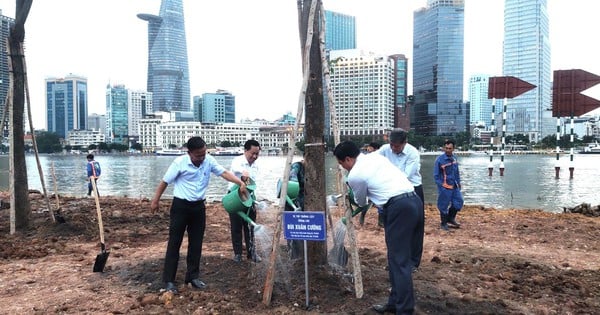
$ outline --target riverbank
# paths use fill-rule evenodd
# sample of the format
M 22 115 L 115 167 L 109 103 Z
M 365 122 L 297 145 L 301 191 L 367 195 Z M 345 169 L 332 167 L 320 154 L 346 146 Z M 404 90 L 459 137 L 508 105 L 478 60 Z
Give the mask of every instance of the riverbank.
M 321 268 L 310 267 L 310 310 L 305 310 L 304 267 L 301 260 L 290 261 L 285 254 L 285 240 L 280 240 L 281 255 L 270 307 L 261 303 L 268 258 L 257 264 L 246 261 L 236 265 L 232 260 L 228 217 L 219 202 L 207 204 L 207 228 L 204 241 L 201 274 L 208 287 L 203 291 L 195 291 L 182 284 L 185 267 L 185 240 L 177 278 L 180 294 L 172 297 L 161 292 L 161 273 L 167 237 L 169 200 L 163 200 L 158 214 L 151 214 L 149 200 L 111 197 L 101 197 L 101 204 L 106 241 L 111 251 L 104 273 L 92 273 L 92 265 L 100 250 L 94 198 L 60 197 L 61 213 L 67 223 L 52 224 L 41 195 L 32 194 L 31 229 L 25 234 L 9 235 L 9 217 L 7 208 L 0 210 L 0 303 L 4 312 L 14 314 L 82 314 L 165 314 L 373 314 L 370 305 L 386 300 L 389 287 L 384 232 L 377 225 L 376 210 L 369 211 L 365 225 L 356 227 L 364 290 L 363 299 L 355 299 L 354 286 L 346 270 L 330 266 Z M 419 314 L 595 314 L 600 307 L 600 244 L 599 240 L 600 218 L 573 213 L 553 213 L 531 210 L 498 210 L 469 205 L 457 216 L 463 227 L 445 233 L 438 228 L 438 213 L 432 204 L 426 208 L 425 242 L 422 264 L 413 277 Z M 258 221 L 272 232 L 276 210 L 273 205 L 259 213 Z M 266 256 L 271 241 L 260 239 L 259 245 Z M 334 211 L 334 222 L 341 215 Z

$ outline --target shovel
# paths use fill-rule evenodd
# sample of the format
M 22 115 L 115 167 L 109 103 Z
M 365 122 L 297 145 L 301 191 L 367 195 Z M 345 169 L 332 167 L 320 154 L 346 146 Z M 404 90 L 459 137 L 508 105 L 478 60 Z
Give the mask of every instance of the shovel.
M 60 207 L 60 203 L 57 188 L 57 181 L 54 170 L 54 162 L 52 162 L 51 167 L 52 174 L 54 185 L 54 192 L 56 203 L 57 210 L 54 214 L 55 220 L 60 223 L 66 223 L 66 221 L 62 215 L 60 213 L 61 209 Z
M 97 256 L 93 268 L 93 272 L 103 272 L 105 266 L 110 252 L 106 250 L 104 238 L 104 232 L 102 220 L 102 216 L 99 201 L 96 184 L 96 180 L 91 180 L 92 186 L 94 191 L 93 194 L 94 195 L 97 212 L 99 226 L 101 251 Z

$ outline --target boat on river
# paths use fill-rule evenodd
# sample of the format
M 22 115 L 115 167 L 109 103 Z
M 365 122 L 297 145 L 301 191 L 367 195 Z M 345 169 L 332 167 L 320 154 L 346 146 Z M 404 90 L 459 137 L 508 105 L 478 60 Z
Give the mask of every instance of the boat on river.
M 217 150 L 210 152 L 211 155 L 218 156 L 238 156 L 243 154 L 243 150 L 241 149 L 220 149 L 222 150 Z
M 590 144 L 581 151 L 578 153 L 583 154 L 600 154 L 600 144 L 598 144 L 597 142 L 593 144 Z
M 154 153 L 159 156 L 178 156 L 183 155 L 187 152 L 186 151 L 178 149 L 163 149 L 155 151 L 157 152 Z

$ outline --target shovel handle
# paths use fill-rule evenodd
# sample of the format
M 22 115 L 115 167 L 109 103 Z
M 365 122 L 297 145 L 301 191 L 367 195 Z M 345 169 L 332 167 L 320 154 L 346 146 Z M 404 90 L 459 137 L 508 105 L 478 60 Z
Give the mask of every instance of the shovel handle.
M 96 207 L 99 226 L 100 237 L 100 241 L 101 245 L 103 248 L 101 249 L 104 249 L 104 235 L 102 217 L 101 210 L 99 202 L 99 200 L 97 192 L 96 180 L 94 179 L 90 179 L 92 184 L 93 189 L 93 193 L 95 200 Z

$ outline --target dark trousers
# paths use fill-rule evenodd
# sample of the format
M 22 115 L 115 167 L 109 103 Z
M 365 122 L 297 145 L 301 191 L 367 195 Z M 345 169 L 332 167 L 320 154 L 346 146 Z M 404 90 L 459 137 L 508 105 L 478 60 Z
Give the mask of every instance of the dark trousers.
M 413 314 L 415 303 L 414 291 L 412 279 L 412 271 L 413 265 L 412 258 L 412 246 L 414 239 L 419 237 L 419 226 L 423 221 L 422 209 L 423 205 L 421 200 L 414 192 L 407 195 L 400 195 L 390 199 L 383 208 L 385 239 L 387 248 L 387 252 L 389 275 L 391 286 L 391 292 L 388 300 L 388 304 L 396 306 L 396 314 Z
M 423 251 L 424 231 L 424 220 L 421 220 L 417 227 L 417 235 L 414 239 L 412 246 L 412 259 L 414 267 L 417 268 L 420 266 Z M 424 196 L 423 185 L 414 186 L 415 193 L 419 196 L 423 204 L 421 210 L 423 218 L 425 217 L 424 210 Z
M 90 178 L 88 185 L 88 196 L 90 196 L 93 190 L 93 185 Z M 99 193 L 97 185 L 97 179 L 99 178 L 95 178 L 94 180 L 96 185 L 96 193 L 99 198 Z
M 206 222 L 206 210 L 204 201 L 191 202 L 174 197 L 170 210 L 169 238 L 168 242 L 164 265 L 163 278 L 163 282 L 175 282 L 176 274 L 180 253 L 180 249 L 183 239 L 184 234 L 187 230 L 188 238 L 188 245 L 186 261 L 187 265 L 187 270 L 185 276 L 185 281 L 188 282 L 199 277 L 199 268 L 202 250 L 203 239 Z
M 242 217 L 237 214 L 231 214 L 230 212 L 229 216 L 230 220 L 231 234 L 232 243 L 234 254 L 238 255 L 242 255 L 242 237 L 245 241 L 247 253 L 247 258 L 252 258 L 255 253 L 254 236 L 254 232 L 252 227 Z M 254 206 L 253 206 L 248 209 L 247 216 L 255 222 L 257 215 Z

